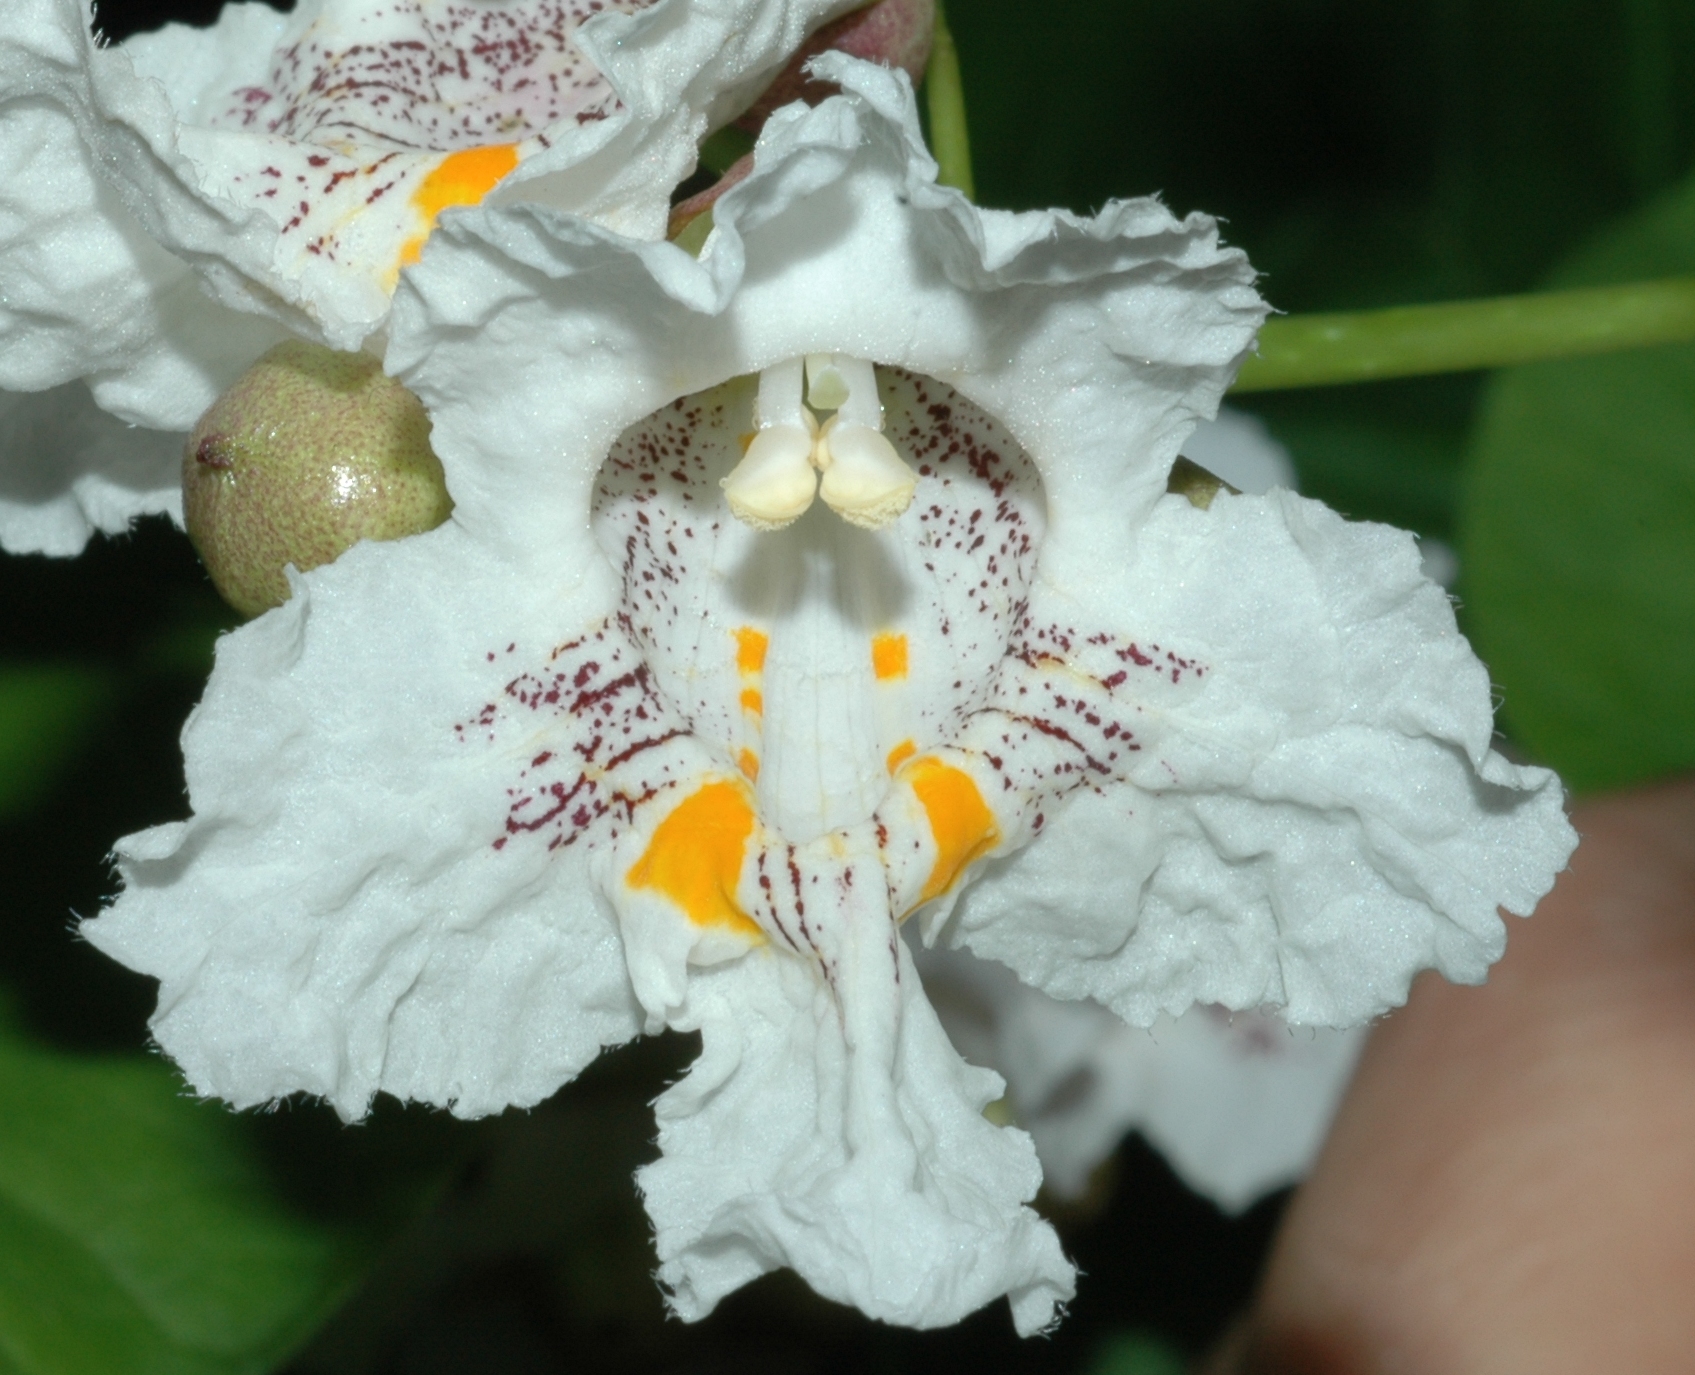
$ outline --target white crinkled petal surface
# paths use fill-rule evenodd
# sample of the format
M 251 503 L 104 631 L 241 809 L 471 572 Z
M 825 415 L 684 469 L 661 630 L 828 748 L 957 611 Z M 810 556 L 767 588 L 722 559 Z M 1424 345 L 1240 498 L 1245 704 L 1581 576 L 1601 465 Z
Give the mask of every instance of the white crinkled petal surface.
M 81 7 L 30 0 L 9 11 L 0 38 L 0 388 L 34 392 L 84 378 L 102 407 L 134 425 L 184 432 L 249 362 L 284 335 L 275 320 L 228 311 L 206 295 L 189 263 L 164 247 L 101 169 L 102 149 L 85 137 L 70 109 L 42 95 L 42 87 L 88 87 L 78 64 L 91 55 L 104 63 L 122 63 L 118 53 L 95 53 L 83 31 Z
M 105 48 L 93 38 L 88 0 L 12 0 L 0 38 L 0 388 L 33 392 L 83 378 L 101 406 L 134 425 L 184 432 L 241 371 L 289 332 L 352 350 L 383 328 L 399 271 L 418 256 L 440 212 L 490 196 L 554 204 L 644 237 L 663 233 L 671 188 L 689 172 L 708 121 L 733 114 L 817 26 L 851 5 L 851 0 L 553 0 L 465 4 L 442 0 L 306 0 L 288 15 L 261 4 L 230 4 L 211 28 L 174 24 Z M 67 530 L 88 504 L 63 491 L 33 525 Z
M 387 365 L 425 400 L 456 510 L 447 526 L 389 546 L 364 545 L 298 580 L 293 601 L 230 636 L 185 739 L 193 818 L 123 844 L 124 895 L 86 930 L 92 942 L 163 983 L 155 1034 L 199 1089 L 247 1103 L 305 1088 L 355 1116 L 379 1089 L 479 1112 L 537 1098 L 638 1026 L 699 1028 L 703 1056 L 660 1104 L 662 1159 L 641 1174 L 676 1309 L 693 1318 L 761 1270 L 789 1264 L 818 1289 L 895 1322 L 931 1326 L 1006 1293 L 1021 1332 L 1046 1326 L 1073 1283 L 1053 1235 L 1026 1206 L 1039 1180 L 1030 1138 L 980 1117 L 999 1081 L 962 1063 L 940 1031 L 899 937 L 904 919 L 983 948 L 1068 997 L 1099 992 L 1136 1015 L 1205 996 L 1244 1007 L 1281 998 L 1312 1021 L 1370 1014 L 1433 960 L 1467 973 L 1486 954 L 1495 901 L 1527 910 L 1570 848 L 1555 781 L 1489 756 L 1487 686 L 1437 591 L 1405 581 L 1403 537 L 1345 523 L 1297 497 L 1221 498 L 1205 513 L 1164 492 L 1180 443 L 1216 406 L 1265 313 L 1247 264 L 1201 215 L 1178 220 L 1155 201 L 1116 202 L 1096 217 L 981 212 L 935 182 L 905 78 L 837 56 L 816 64 L 845 94 L 772 116 L 749 177 L 720 200 L 702 259 L 544 207 L 487 205 L 446 219 L 396 293 Z M 734 519 L 719 484 L 759 448 L 788 492 L 820 496 L 757 530 Z M 834 465 L 888 489 L 853 508 Z M 1358 763 L 1379 757 L 1420 770 L 1361 777 Z M 1190 855 L 1216 832 L 1225 854 Z
M 694 975 L 676 1026 L 703 1031 L 703 1054 L 686 1078 L 656 1102 L 662 1158 L 636 1176 L 656 1230 L 662 1282 L 681 1318 L 703 1317 L 726 1294 L 779 1265 L 798 1270 L 817 1291 L 885 1321 L 921 1328 L 951 1323 L 1005 1294 L 1020 1332 L 1040 1331 L 1074 1290 L 1073 1272 L 1052 1230 L 1020 1202 L 1033 1196 L 1042 1176 L 1027 1136 L 993 1127 L 981 1113 L 1003 1090 L 999 1076 L 961 1061 L 930 1009 L 903 941 L 890 941 L 881 885 L 862 883 L 848 892 L 838 920 L 818 923 L 832 977 L 827 984 L 810 965 L 769 947 Z
M 948 937 L 1059 998 L 1093 997 L 1138 1026 L 1201 1002 L 1240 1010 L 1274 1006 L 1295 1026 L 1353 1026 L 1402 1003 L 1413 973 L 1434 967 L 1456 982 L 1479 982 L 1505 945 L 1498 908 L 1530 913 L 1575 845 L 1557 778 L 1545 770 L 1516 767 L 1491 751 L 1492 711 L 1487 674 L 1457 630 L 1446 593 L 1423 577 L 1414 537 L 1387 527 L 1346 521 L 1316 502 L 1276 491 L 1263 497 L 1219 495 L 1204 512 L 1177 495 L 1163 498 L 1138 528 L 1131 556 L 1101 563 L 1088 586 L 1068 583 L 1066 638 L 1081 646 L 1092 624 L 1134 625 L 1133 645 L 1076 657 L 1102 673 L 1137 672 L 1138 696 L 1127 724 L 1141 744 L 1114 785 L 1078 792 L 1061 828 L 998 866 L 968 893 Z M 1119 858 L 1109 876 L 1087 867 L 1104 846 Z
M 542 1100 L 598 1054 L 641 1030 L 613 914 L 589 876 L 589 847 L 493 849 L 490 842 L 512 802 L 508 790 L 536 755 L 581 744 L 580 737 L 523 722 L 491 741 L 483 719 L 512 684 L 517 653 L 546 658 L 560 615 L 593 626 L 606 612 L 603 582 L 556 564 L 573 596 L 487 554 L 450 524 L 426 540 L 358 545 L 279 608 L 220 641 L 213 679 L 183 734 L 193 818 L 126 838 L 117 848 L 126 891 L 112 911 L 84 928 L 97 946 L 161 980 L 153 1032 L 198 1090 L 246 1107 L 303 1090 L 326 1098 L 349 1120 L 362 1115 L 379 1089 L 476 1116 Z M 397 600 L 393 578 L 418 590 Z

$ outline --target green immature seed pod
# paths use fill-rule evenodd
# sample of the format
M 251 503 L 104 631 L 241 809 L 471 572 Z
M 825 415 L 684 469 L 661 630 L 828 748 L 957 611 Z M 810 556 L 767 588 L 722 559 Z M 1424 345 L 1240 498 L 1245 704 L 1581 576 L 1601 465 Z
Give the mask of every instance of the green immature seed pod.
M 429 443 L 430 421 L 418 398 L 383 372 L 379 361 L 365 354 L 336 352 L 301 341 L 289 341 L 268 352 L 205 412 L 186 444 L 183 469 L 184 509 L 188 532 L 222 597 L 249 617 L 281 604 L 290 595 L 283 569 L 290 562 L 303 571 L 332 561 L 360 539 L 387 540 L 420 533 L 442 524 L 452 509 L 442 467 Z

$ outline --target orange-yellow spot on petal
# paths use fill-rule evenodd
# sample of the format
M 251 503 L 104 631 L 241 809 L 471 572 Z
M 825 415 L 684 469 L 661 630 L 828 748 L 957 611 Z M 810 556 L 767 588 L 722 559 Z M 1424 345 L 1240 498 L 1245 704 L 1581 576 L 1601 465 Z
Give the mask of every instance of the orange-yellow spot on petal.
M 449 207 L 479 204 L 495 185 L 516 167 L 519 160 L 517 144 L 498 144 L 469 148 L 449 154 L 426 176 L 413 195 L 412 203 L 427 224 L 425 230 L 405 242 L 401 252 L 401 264 L 409 265 L 417 261 L 441 211 Z
M 657 891 L 672 901 L 698 926 L 723 925 L 751 936 L 762 936 L 760 929 L 735 903 L 735 895 L 755 815 L 741 783 L 723 780 L 706 783 L 682 802 L 659 823 L 644 853 L 625 877 L 630 888 Z
M 908 769 L 908 780 L 926 813 L 937 848 L 936 862 L 920 896 L 920 904 L 950 890 L 970 864 L 991 850 L 1000 838 L 995 820 L 975 782 L 962 771 L 930 756 L 916 761 Z
M 737 667 L 742 674 L 756 674 L 762 670 L 770 640 L 766 634 L 751 627 L 740 627 L 734 633 L 737 644 Z
M 758 433 L 757 431 L 742 432 L 738 437 L 738 443 L 740 450 L 744 456 L 750 448 Z
M 890 751 L 887 757 L 887 769 L 892 776 L 905 761 L 913 756 L 916 752 L 916 747 L 913 741 L 909 739 L 903 741 Z
M 742 772 L 750 782 L 757 782 L 759 771 L 759 758 L 749 749 L 743 747 L 738 756 L 738 764 Z
M 740 695 L 740 703 L 744 710 L 753 714 L 762 714 L 763 705 L 762 700 L 762 695 L 757 689 L 744 689 Z
M 906 677 L 908 670 L 908 643 L 905 634 L 885 632 L 875 635 L 872 640 L 872 662 L 874 674 L 877 680 L 882 681 Z

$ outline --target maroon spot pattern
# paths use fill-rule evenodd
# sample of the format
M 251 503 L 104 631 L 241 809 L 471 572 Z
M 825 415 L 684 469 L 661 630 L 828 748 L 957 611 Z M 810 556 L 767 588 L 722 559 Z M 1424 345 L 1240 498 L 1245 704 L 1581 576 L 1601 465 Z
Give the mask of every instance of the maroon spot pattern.
M 653 0 L 525 0 L 500 6 L 391 0 L 361 13 L 339 13 L 333 35 L 317 24 L 298 42 L 276 53 L 264 85 L 239 88 L 213 109 L 210 124 L 274 135 L 296 143 L 292 156 L 271 147 L 266 165 L 230 176 L 229 190 L 270 208 L 285 239 L 298 235 L 303 253 L 339 263 L 342 231 L 361 212 L 394 195 L 403 202 L 436 162 L 435 154 L 532 139 L 546 148 L 548 128 L 560 121 L 599 122 L 622 107 L 576 46 L 575 31 L 582 22 L 603 11 L 636 12 Z
M 515 836 L 533 836 L 553 851 L 586 841 L 590 844 L 613 842 L 642 805 L 666 786 L 696 772 L 684 749 L 688 730 L 654 693 L 651 670 L 615 623 L 552 649 L 543 665 L 520 672 L 506 683 L 500 697 L 454 728 L 461 740 L 504 745 L 516 738 L 540 741 L 507 790 L 508 804 L 503 829 L 492 845 L 500 850 Z M 489 661 L 517 657 L 516 643 L 499 653 L 489 651 Z
M 1000 783 L 999 796 L 986 799 L 999 815 L 1039 833 L 1053 807 L 1070 793 L 1085 786 L 1098 792 L 1125 779 L 1134 756 L 1143 751 L 1136 724 L 1153 679 L 1200 681 L 1208 671 L 1203 664 L 1152 644 L 1145 645 L 1108 631 L 1081 634 L 1077 629 L 1033 622 L 1027 615 L 1016 630 L 995 680 L 991 700 L 967 722 L 954 746 L 992 768 Z
M 314 26 L 300 41 L 276 53 L 265 84 L 234 90 L 210 121 L 214 126 L 251 129 L 321 146 L 446 151 L 525 139 L 568 117 L 582 123 L 605 119 L 619 105 L 575 44 L 576 27 L 602 11 L 637 12 L 653 0 L 522 0 L 500 6 L 430 3 L 426 0 L 393 0 L 360 13 L 342 13 L 332 39 Z

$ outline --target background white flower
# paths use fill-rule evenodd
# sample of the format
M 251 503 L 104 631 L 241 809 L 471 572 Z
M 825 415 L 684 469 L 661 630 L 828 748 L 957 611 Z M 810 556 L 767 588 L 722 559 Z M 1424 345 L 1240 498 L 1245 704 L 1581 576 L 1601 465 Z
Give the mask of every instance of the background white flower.
M 1198 1006 L 1146 1028 L 1130 1026 L 1092 1000 L 1058 1001 L 1020 982 L 1002 965 L 936 946 L 915 956 L 928 993 L 952 1042 L 970 1062 L 994 1067 L 1008 1082 L 1007 1115 L 1034 1140 L 1047 1190 L 1060 1200 L 1084 1197 L 1094 1173 L 1131 1129 L 1146 1137 L 1188 1186 L 1231 1214 L 1245 1209 L 1267 1193 L 1304 1177 L 1318 1153 L 1364 1041 L 1365 1029 L 1290 1028 L 1276 1013 Z
M 354 350 L 384 328 L 397 273 L 416 256 L 441 210 L 488 196 L 554 204 L 648 238 L 663 233 L 671 188 L 692 169 L 699 138 L 749 102 L 812 28 L 851 6 L 852 0 L 519 0 L 498 4 L 418 0 L 307 0 L 287 15 L 260 4 L 230 4 L 210 29 L 177 24 L 104 48 L 92 36 L 89 0 L 11 0 L 0 36 L 0 390 L 0 546 L 12 552 L 75 553 L 94 530 L 120 531 L 138 514 L 181 512 L 172 447 L 124 426 L 185 433 L 225 386 L 287 333 Z M 61 457 L 40 439 L 56 429 L 70 436 Z M 121 425 L 90 414 L 88 395 Z

